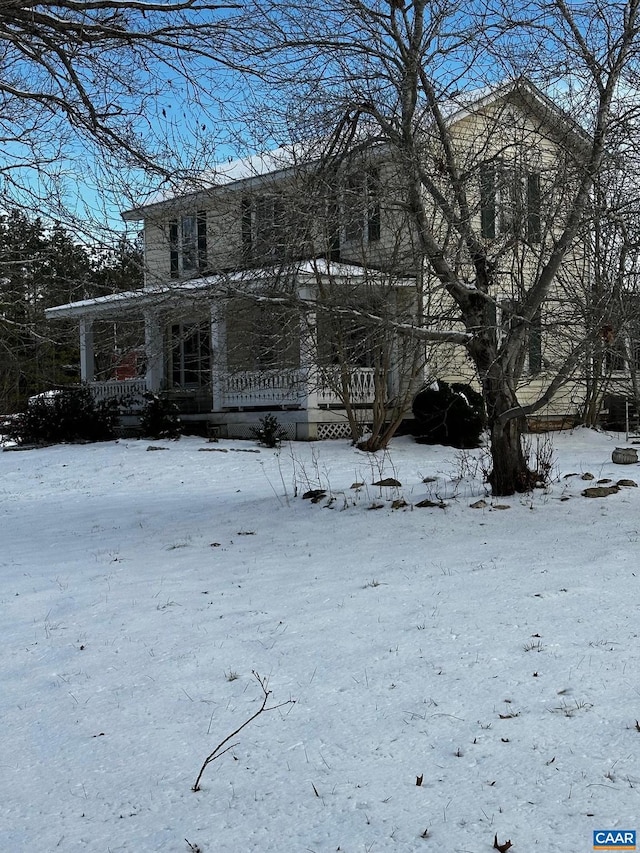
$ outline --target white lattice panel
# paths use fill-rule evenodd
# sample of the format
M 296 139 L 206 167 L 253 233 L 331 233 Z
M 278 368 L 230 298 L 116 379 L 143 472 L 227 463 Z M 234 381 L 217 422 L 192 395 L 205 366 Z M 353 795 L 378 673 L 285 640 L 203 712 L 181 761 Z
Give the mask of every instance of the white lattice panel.
M 346 423 L 323 423 L 317 425 L 317 436 L 319 440 L 326 440 L 350 438 L 351 436 L 349 425 Z

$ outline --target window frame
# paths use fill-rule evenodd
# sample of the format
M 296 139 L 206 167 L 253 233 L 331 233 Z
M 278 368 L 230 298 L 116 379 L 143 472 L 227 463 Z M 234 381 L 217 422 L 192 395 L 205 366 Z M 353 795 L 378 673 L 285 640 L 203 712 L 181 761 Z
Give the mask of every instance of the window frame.
M 520 236 L 529 243 L 540 243 L 542 238 L 541 195 L 541 171 L 529 165 L 522 167 L 514 166 L 503 160 L 496 159 L 481 162 L 479 168 L 479 194 L 480 234 L 485 239 L 492 240 L 499 236 L 507 235 Z
M 211 334 L 210 323 L 203 319 L 190 319 L 170 322 L 167 327 L 168 344 L 167 351 L 168 356 L 167 377 L 169 387 L 176 389 L 196 389 L 211 385 Z M 188 379 L 191 374 L 194 378 Z
M 286 200 L 282 194 L 265 192 L 241 196 L 241 237 L 244 254 L 249 260 L 257 262 L 280 261 L 294 255 L 298 244 L 296 229 L 296 224 L 287 213 Z
M 380 170 L 378 166 L 368 166 L 347 173 L 343 182 L 341 197 L 341 212 L 342 226 L 340 230 L 343 242 L 345 246 L 368 245 L 380 242 L 382 221 L 381 209 Z
M 175 279 L 195 273 L 205 274 L 208 268 L 207 253 L 207 211 L 200 209 L 194 212 L 185 213 L 169 221 L 170 277 Z

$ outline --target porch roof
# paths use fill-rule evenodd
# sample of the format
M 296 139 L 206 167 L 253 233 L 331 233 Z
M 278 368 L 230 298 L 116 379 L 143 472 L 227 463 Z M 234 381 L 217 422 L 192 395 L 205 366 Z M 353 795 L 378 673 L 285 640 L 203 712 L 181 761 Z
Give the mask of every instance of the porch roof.
M 175 281 L 134 291 L 128 291 L 62 304 L 45 310 L 45 317 L 50 320 L 82 317 L 95 318 L 137 309 L 178 306 L 189 300 L 201 301 L 223 295 L 228 295 L 231 290 L 249 285 L 295 279 L 300 285 L 316 283 L 319 278 L 339 280 L 385 281 L 385 273 L 352 265 L 320 259 L 311 259 L 286 266 L 266 267 L 207 276 L 180 282 Z

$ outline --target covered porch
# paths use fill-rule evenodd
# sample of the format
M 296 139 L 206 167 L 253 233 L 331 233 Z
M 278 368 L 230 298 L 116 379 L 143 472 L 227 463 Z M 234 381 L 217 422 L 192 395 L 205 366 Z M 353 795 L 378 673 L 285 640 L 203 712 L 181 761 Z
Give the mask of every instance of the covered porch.
M 75 318 L 79 325 L 81 379 L 97 400 L 116 398 L 121 401 L 123 412 L 133 415 L 140 412 L 149 392 L 173 399 L 185 420 L 204 420 L 217 426 L 221 434 L 250 438 L 250 428 L 268 411 L 275 412 L 292 438 L 339 436 L 343 424 L 348 435 L 344 409 L 345 393 L 351 404 L 362 410 L 364 421 L 375 397 L 374 368 L 363 363 L 350 366 L 347 377 L 330 359 L 319 365 L 318 323 L 314 311 L 306 311 L 303 323 L 299 314 L 287 307 L 242 294 L 220 297 L 220 282 L 204 278 L 181 285 L 116 294 L 58 306 L 47 311 L 49 319 Z M 101 323 L 115 324 L 127 317 L 139 321 L 141 339 L 134 375 L 96 370 L 96 330 Z M 315 291 L 308 281 L 297 281 L 297 291 L 310 300 Z

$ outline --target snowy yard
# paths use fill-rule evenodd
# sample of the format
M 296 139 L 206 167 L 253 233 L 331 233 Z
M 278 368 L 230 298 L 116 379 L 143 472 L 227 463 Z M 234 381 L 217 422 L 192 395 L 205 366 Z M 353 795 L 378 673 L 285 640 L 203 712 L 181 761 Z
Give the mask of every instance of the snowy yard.
M 396 440 L 388 454 L 369 458 L 343 442 L 285 445 L 277 452 L 241 442 L 184 438 L 177 442 L 125 441 L 0 454 L 0 621 L 3 644 L 1 705 L 0 850 L 8 853 L 173 852 L 348 853 L 491 853 L 495 836 L 514 853 L 579 853 L 591 850 L 593 829 L 640 829 L 640 488 L 626 487 L 606 498 L 587 500 L 580 492 L 600 479 L 640 478 L 640 467 L 612 465 L 611 452 L 625 437 L 581 430 L 554 436 L 557 481 L 548 489 L 471 508 L 484 494 L 472 453 Z M 226 745 L 234 745 L 206 768 L 198 793 L 191 790 L 206 755 L 261 707 L 262 691 L 252 671 L 269 680 L 270 704 L 293 702 L 259 716 Z M 318 485 L 330 493 L 315 504 L 300 495 Z M 403 484 L 396 488 L 371 485 L 389 476 Z M 426 497 L 447 507 L 415 508 Z

